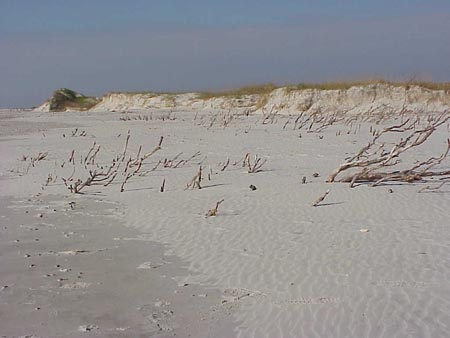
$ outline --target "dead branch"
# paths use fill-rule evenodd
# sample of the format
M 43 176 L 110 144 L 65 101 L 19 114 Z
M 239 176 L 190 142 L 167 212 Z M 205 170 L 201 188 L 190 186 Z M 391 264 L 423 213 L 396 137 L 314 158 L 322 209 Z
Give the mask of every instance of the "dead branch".
M 208 177 L 208 181 L 211 181 L 211 178 L 213 174 L 211 166 L 209 166 Z
M 247 163 L 249 160 L 249 158 L 250 154 L 248 153 L 247 152 L 242 161 L 242 167 L 246 167 Z
M 130 130 L 128 133 L 123 152 L 118 156 L 112 159 L 111 164 L 101 166 L 97 164 L 95 169 L 87 169 L 91 166 L 95 164 L 95 159 L 101 148 L 101 146 L 94 143 L 85 157 L 81 156 L 81 163 L 88 172 L 88 176 L 84 179 L 79 178 L 75 181 L 73 181 L 72 177 L 75 172 L 75 166 L 74 166 L 72 175 L 68 179 L 62 178 L 63 181 L 70 191 L 74 193 L 79 193 L 86 187 L 94 185 L 99 185 L 108 186 L 114 182 L 118 176 L 120 167 L 122 166 L 121 174 L 124 178 L 120 187 L 120 191 L 123 192 L 126 184 L 131 178 L 139 174 L 144 163 L 144 160 L 153 154 L 161 148 L 163 137 L 161 137 L 157 146 L 150 152 L 141 156 L 142 146 L 139 147 L 136 158 L 130 156 L 126 162 L 127 153 L 130 136 Z M 74 157 L 75 151 L 72 151 L 70 160 L 74 163 Z
M 195 153 L 187 159 L 182 161 L 181 165 L 185 165 L 189 162 L 195 159 L 196 158 L 202 154 L 200 153 L 202 152 L 198 151 Z M 178 167 L 178 166 L 177 164 L 174 168 Z
M 121 185 L 120 192 L 124 192 L 124 187 L 128 180 L 137 174 L 140 170 L 142 166 L 144 158 L 140 159 L 134 171 L 130 172 L 127 173 L 128 168 L 131 168 L 132 163 L 130 158 L 129 162 L 128 162 L 126 167 L 124 171 L 126 175 L 124 180 Z
M 94 170 L 89 170 L 89 177 L 84 180 L 79 179 L 74 183 L 68 186 L 69 190 L 74 193 L 79 193 L 83 188 L 87 186 L 98 185 L 104 185 L 106 180 L 108 186 L 112 181 L 111 177 L 116 176 L 116 170 L 115 172 L 111 166 L 107 172 Z
M 84 159 L 83 163 L 85 163 L 86 164 L 88 160 L 90 155 L 94 150 L 96 147 L 96 142 L 94 141 L 93 145 L 92 145 Z
M 157 163 L 150 171 L 154 171 L 158 168 L 161 163 L 163 163 L 160 159 Z
M 180 156 L 183 154 L 182 151 L 180 154 L 179 152 L 176 156 L 171 159 L 169 159 L 165 158 L 162 162 L 164 168 L 170 168 L 175 167 L 179 165 L 184 161 L 182 160 L 177 162 L 176 165 L 175 163 Z M 175 166 L 173 165 L 175 164 Z
M 160 140 L 157 146 L 150 152 L 144 155 L 143 154 L 142 160 L 144 160 L 151 156 L 159 150 L 161 149 L 161 147 L 163 140 L 164 137 L 162 136 L 161 135 Z
M 447 142 L 447 147 L 443 154 L 439 157 L 432 157 L 415 165 L 408 169 L 404 170 L 393 170 L 386 172 L 381 172 L 378 170 L 390 167 L 394 167 L 401 162 L 399 157 L 407 151 L 423 144 L 433 133 L 437 128 L 448 121 L 450 117 L 449 115 L 440 115 L 439 117 L 431 121 L 423 128 L 418 128 L 418 120 L 412 120 L 408 119 L 400 124 L 385 128 L 383 130 L 374 132 L 374 137 L 369 143 L 358 151 L 355 155 L 348 159 L 330 174 L 327 179 L 327 182 L 334 182 L 339 174 L 351 168 L 362 168 L 360 171 L 338 180 L 340 182 L 344 182 L 351 183 L 351 187 L 357 182 L 374 182 L 373 187 L 385 181 L 399 181 L 410 182 L 421 179 L 424 177 L 447 175 L 447 171 L 429 171 L 434 167 L 441 163 L 448 155 L 450 147 L 450 141 Z M 380 139 L 384 134 L 399 133 L 406 136 L 397 141 L 389 151 L 385 142 L 381 142 Z
M 202 173 L 202 166 L 199 166 L 199 169 L 197 173 L 193 178 L 187 185 L 185 189 L 185 190 L 190 189 L 192 189 L 196 188 L 201 189 Z
M 35 157 L 31 157 L 31 166 L 34 167 L 36 162 L 38 162 L 45 159 L 48 155 L 48 152 L 44 152 L 44 153 L 39 152 L 37 156 Z
M 100 150 L 101 145 L 98 145 L 98 146 L 94 152 L 89 159 L 87 163 L 89 165 L 94 165 L 95 161 L 95 157 L 96 157 Z
M 53 176 L 52 174 L 48 174 L 48 176 L 45 183 L 45 186 L 48 186 L 50 183 L 55 182 L 56 182 L 56 181 L 58 177 L 59 176 Z
M 418 192 L 421 193 L 429 191 L 433 192 L 437 191 L 443 187 L 449 181 L 445 181 L 443 182 L 442 182 L 438 185 L 434 187 L 427 186 L 420 189 Z
M 226 162 L 222 168 L 221 167 L 220 171 L 225 171 L 228 166 L 230 162 L 230 161 L 229 157 Z
M 251 163 L 249 154 L 247 154 L 244 161 L 246 160 L 247 172 L 250 173 L 255 173 L 260 172 L 262 167 L 266 162 L 266 160 L 262 160 L 262 158 L 257 155 L 256 154 L 254 160 L 253 164 Z
M 136 156 L 137 159 L 140 158 L 140 154 L 142 149 L 142 145 L 140 145 Z
M 75 153 L 75 149 L 72 150 L 69 160 L 68 161 L 68 162 L 73 164 L 74 166 L 75 162 L 74 157 Z
M 318 198 L 318 199 L 311 205 L 315 207 L 319 205 L 327 196 L 330 192 L 329 188 L 325 193 Z
M 213 209 L 208 210 L 207 215 L 206 213 L 206 217 L 212 217 L 217 216 L 219 204 L 220 205 L 223 201 L 224 203 L 224 199 L 223 199 L 219 201 L 218 201 Z
M 124 150 L 123 152 L 121 161 L 123 162 L 125 159 L 126 154 L 127 150 L 130 137 L 130 130 L 128 130 L 126 141 L 125 143 Z

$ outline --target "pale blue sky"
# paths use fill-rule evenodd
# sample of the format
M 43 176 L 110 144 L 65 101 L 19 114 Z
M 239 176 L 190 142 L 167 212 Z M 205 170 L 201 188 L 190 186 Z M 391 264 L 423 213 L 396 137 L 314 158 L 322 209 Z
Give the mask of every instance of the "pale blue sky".
M 407 79 L 413 77 L 437 81 L 450 81 L 450 0 L 398 0 L 358 1 L 230 0 L 226 1 L 186 0 L 122 0 L 0 0 L 0 107 L 18 107 L 38 105 L 49 96 L 54 89 L 66 87 L 91 95 L 100 95 L 108 91 L 128 91 L 149 90 L 162 91 L 213 90 L 263 82 L 290 83 L 361 79 L 372 77 L 383 77 L 394 80 Z

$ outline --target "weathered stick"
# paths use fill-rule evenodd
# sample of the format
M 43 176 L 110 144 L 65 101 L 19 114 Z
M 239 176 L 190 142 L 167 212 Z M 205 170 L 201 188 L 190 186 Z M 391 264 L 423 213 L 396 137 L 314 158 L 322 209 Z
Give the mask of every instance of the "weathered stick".
M 224 203 L 224 199 L 223 199 L 219 201 L 218 201 L 213 209 L 208 210 L 207 215 L 206 213 L 206 217 L 212 217 L 217 216 L 219 204 L 220 205 L 223 201 Z
M 185 189 L 186 190 L 190 188 L 192 188 L 192 189 L 196 187 L 199 189 L 201 189 L 202 173 L 202 166 L 199 166 L 199 170 L 197 174 L 187 185 Z
M 318 198 L 313 204 L 314 207 L 318 206 L 327 196 L 330 192 L 329 188 L 325 193 Z
M 128 130 L 127 136 L 124 149 L 122 156 L 121 162 L 122 160 L 122 163 L 125 159 L 127 149 L 130 137 L 130 130 Z

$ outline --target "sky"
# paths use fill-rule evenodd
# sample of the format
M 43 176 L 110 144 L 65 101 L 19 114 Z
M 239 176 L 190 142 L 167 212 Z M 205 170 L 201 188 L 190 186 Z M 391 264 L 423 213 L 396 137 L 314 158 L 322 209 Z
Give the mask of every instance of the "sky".
M 221 90 L 262 83 L 288 84 L 382 78 L 395 81 L 415 79 L 450 82 L 450 0 L 295 0 L 236 0 L 218 1 L 208 0 L 0 0 L 0 108 L 29 107 L 39 105 L 58 88 L 65 87 L 90 95 L 100 96 L 110 91 L 170 91 Z

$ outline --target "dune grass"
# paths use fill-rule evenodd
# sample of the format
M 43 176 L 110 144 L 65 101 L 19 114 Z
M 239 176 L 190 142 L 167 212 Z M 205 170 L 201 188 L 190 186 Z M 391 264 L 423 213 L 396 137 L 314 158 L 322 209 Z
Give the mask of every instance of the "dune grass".
M 239 98 L 248 95 L 262 95 L 271 93 L 275 89 L 280 87 L 276 85 L 271 83 L 266 84 L 256 85 L 252 85 L 241 87 L 236 89 L 224 91 L 210 92 L 208 91 L 199 93 L 199 98 L 204 100 L 219 97 L 228 97 Z
M 95 97 L 85 96 L 74 91 L 66 88 L 62 88 L 55 91 L 50 101 L 50 111 L 64 111 L 70 109 L 84 111 L 90 109 L 100 101 Z
M 415 85 L 430 90 L 442 90 L 450 93 L 450 82 L 442 82 L 420 81 L 413 80 L 411 81 L 390 81 L 382 79 L 370 79 L 368 80 L 349 81 L 311 82 L 306 82 L 295 84 L 278 85 L 273 83 L 258 84 L 248 85 L 235 89 L 219 91 L 205 91 L 195 92 L 198 94 L 197 99 L 206 100 L 221 97 L 239 99 L 249 95 L 256 95 L 260 96 L 258 105 L 263 105 L 272 91 L 279 88 L 284 88 L 288 93 L 293 91 L 314 89 L 319 90 L 346 90 L 353 87 L 368 86 L 378 84 L 384 84 L 396 87 L 401 87 L 408 89 Z M 173 101 L 176 95 L 189 93 L 184 91 L 176 92 L 135 91 L 128 92 L 109 92 L 111 94 L 147 95 L 151 97 L 155 97 L 163 94 L 166 101 Z M 82 101 L 85 99 L 75 98 L 71 101 Z
M 308 82 L 291 85 L 278 85 L 271 83 L 256 85 L 250 85 L 235 89 L 224 91 L 219 91 L 215 92 L 211 91 L 200 92 L 198 98 L 203 100 L 220 97 L 225 97 L 240 98 L 247 95 L 259 95 L 264 98 L 268 96 L 273 90 L 280 88 L 286 88 L 287 91 L 306 90 L 310 89 L 325 90 L 345 90 L 357 86 L 366 86 L 378 84 L 384 84 L 396 87 L 402 87 L 406 89 L 416 86 L 431 90 L 443 90 L 450 93 L 450 82 L 439 82 L 417 81 L 405 81 L 401 82 L 389 81 L 381 79 L 373 79 L 375 80 L 351 81 L 336 81 L 316 83 L 308 83 Z
M 352 87 L 359 86 L 366 86 L 378 84 L 383 84 L 390 85 L 396 87 L 402 87 L 408 89 L 414 86 L 418 86 L 426 89 L 433 90 L 439 90 L 450 91 L 450 82 L 438 82 L 416 81 L 408 81 L 400 82 L 381 80 L 368 80 L 366 81 L 337 81 L 333 82 L 313 83 L 301 83 L 294 85 L 286 86 L 287 90 L 303 90 L 307 89 L 330 90 L 346 90 Z

